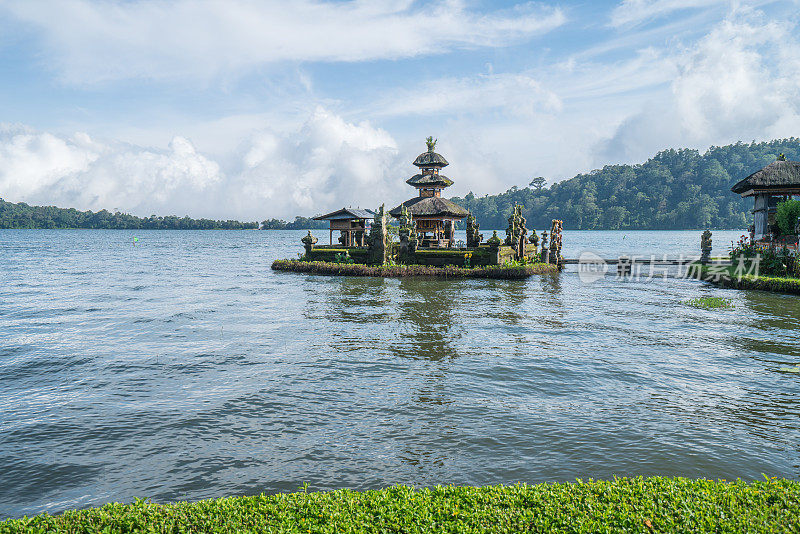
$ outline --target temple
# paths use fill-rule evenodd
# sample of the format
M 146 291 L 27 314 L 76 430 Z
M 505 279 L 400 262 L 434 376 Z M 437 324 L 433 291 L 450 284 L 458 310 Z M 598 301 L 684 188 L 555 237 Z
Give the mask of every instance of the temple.
M 318 239 L 309 232 L 301 240 L 305 249 L 301 259 L 306 262 L 351 263 L 371 265 L 401 264 L 408 265 L 475 267 L 534 262 L 552 263 L 560 267 L 564 264 L 561 252 L 561 220 L 552 220 L 549 245 L 546 231 L 541 233 L 541 243 L 535 231 L 529 235 L 522 207 L 515 204 L 509 217 L 504 239 L 498 236 L 496 231 L 485 241 L 478 222 L 467 210 L 442 196 L 442 191 L 454 183 L 440 172 L 449 163 L 442 155 L 435 152 L 436 141 L 429 136 L 426 141 L 427 149 L 412 162 L 420 171 L 405 182 L 417 190 L 417 196 L 386 212 L 382 204 L 376 211 L 346 208 L 313 218 L 317 220 L 329 221 L 329 245 L 318 244 Z M 466 241 L 457 240 L 455 236 L 456 223 L 465 219 Z M 333 233 L 339 231 L 338 244 L 333 244 Z M 389 215 L 397 220 L 396 225 L 390 224 Z
M 403 214 L 403 208 L 407 209 L 415 223 L 415 230 L 423 247 L 455 247 L 455 223 L 470 215 L 468 211 L 448 199 L 440 197 L 442 190 L 455 182 L 440 173 L 441 169 L 449 164 L 445 158 L 434 151 L 436 142 L 431 136 L 426 139 L 427 151 L 418 156 L 412 163 L 420 169 L 420 173 L 416 174 L 405 182 L 418 190 L 418 195 L 389 211 L 392 217 L 400 219 Z
M 789 161 L 781 154 L 776 161 L 757 171 L 735 184 L 731 189 L 732 192 L 739 194 L 743 197 L 754 197 L 754 222 L 751 232 L 753 239 L 757 241 L 772 240 L 773 235 L 777 233 L 774 229 L 778 203 L 800 194 L 800 162 Z

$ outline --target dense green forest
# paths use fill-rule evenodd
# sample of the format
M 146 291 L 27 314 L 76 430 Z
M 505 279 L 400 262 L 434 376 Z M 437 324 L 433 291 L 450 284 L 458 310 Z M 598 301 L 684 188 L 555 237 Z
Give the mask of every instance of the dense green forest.
M 329 227 L 329 223 L 326 221 L 317 221 L 311 218 L 296 216 L 294 222 L 289 222 L 279 219 L 272 219 L 266 220 L 261 223 L 261 229 L 268 230 L 279 229 L 277 230 L 314 229 L 325 229 Z
M 611 165 L 544 187 L 544 180 L 534 178 L 526 188 L 514 187 L 502 194 L 477 197 L 470 193 L 463 198 L 450 199 L 471 211 L 484 229 L 505 229 L 514 202 L 523 205 L 528 228 L 547 229 L 553 219 L 561 219 L 565 229 L 745 229 L 751 222 L 752 199 L 743 199 L 729 190 L 733 184 L 775 160 L 781 152 L 790 160 L 800 160 L 800 138 L 790 138 L 759 143 L 743 143 L 709 148 L 704 154 L 692 149 L 664 150 L 643 164 L 633 165 Z
M 119 212 L 112 213 L 106 210 L 95 212 L 60 208 L 49 206 L 30 206 L 24 203 L 9 203 L 0 198 L 0 229 L 16 228 L 27 229 L 58 229 L 75 228 L 98 229 L 256 229 L 260 226 L 257 222 L 221 221 L 172 216 L 158 217 L 154 215 L 147 218 L 142 218 Z

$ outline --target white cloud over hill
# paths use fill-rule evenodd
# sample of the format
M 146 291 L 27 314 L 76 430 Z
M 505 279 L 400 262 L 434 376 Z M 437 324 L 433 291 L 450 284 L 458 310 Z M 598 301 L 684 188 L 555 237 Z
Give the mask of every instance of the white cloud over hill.
M 744 11 L 732 15 L 716 26 L 698 42 L 673 58 L 679 70 L 670 87 L 670 94 L 662 100 L 651 102 L 640 111 L 625 120 L 610 139 L 599 146 L 599 154 L 603 159 L 629 161 L 646 157 L 655 150 L 677 146 L 701 147 L 745 140 L 797 136 L 800 131 L 800 42 L 796 36 L 797 25 L 787 22 L 768 21 L 758 12 Z
M 72 123 L 34 129 L 21 126 L 0 126 L 0 195 L 8 200 L 92 209 L 120 209 L 142 215 L 153 213 L 250 220 L 312 214 L 345 206 L 394 205 L 414 194 L 403 182 L 415 171 L 410 164 L 428 134 L 441 139 L 440 150 L 452 162 L 445 173 L 457 182 L 447 192 L 454 195 L 494 193 L 526 184 L 536 175 L 558 180 L 609 163 L 638 162 L 669 146 L 705 149 L 708 145 L 800 135 L 800 42 L 797 19 L 769 16 L 751 6 L 699 0 L 627 0 L 603 12 L 604 18 L 566 26 L 543 41 L 509 49 L 498 48 L 552 28 L 579 12 L 532 4 L 481 13 L 465 2 L 401 3 L 351 1 L 338 4 L 313 0 L 283 3 L 246 1 L 94 2 L 79 0 L 34 3 L 0 0 L 0 12 L 13 12 L 59 76 L 79 84 L 113 80 L 118 83 L 66 89 L 81 94 L 80 105 L 97 93 L 108 97 L 96 117 L 116 108 L 115 91 L 134 78 L 158 79 L 145 87 L 169 96 L 152 107 L 143 99 L 139 115 L 83 128 L 80 113 Z M 212 111 L 202 107 L 220 94 L 200 91 L 183 98 L 184 79 L 209 78 L 280 61 L 297 61 L 299 81 L 272 80 L 268 71 L 253 76 L 249 92 L 226 87 L 234 95 Z M 547 49 L 551 36 L 582 34 L 598 27 L 607 36 L 559 55 Z M 451 50 L 485 46 L 497 48 L 493 60 L 474 65 L 470 54 L 445 55 Z M 307 63 L 317 61 L 362 61 L 345 69 L 351 78 L 340 79 L 337 67 L 327 65 L 317 73 Z M 387 78 L 373 87 L 358 76 L 374 68 Z M 429 56 L 417 63 L 377 61 L 415 55 Z M 43 86 L 46 96 L 65 87 L 52 80 L 53 87 Z M 468 67 L 453 66 L 448 60 L 456 56 Z M 119 98 L 128 99 L 134 90 L 123 90 Z

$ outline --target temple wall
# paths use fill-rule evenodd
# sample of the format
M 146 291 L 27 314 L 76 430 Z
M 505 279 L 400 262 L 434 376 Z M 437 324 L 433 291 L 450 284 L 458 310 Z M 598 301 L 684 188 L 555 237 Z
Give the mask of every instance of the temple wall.
M 484 245 L 478 248 L 444 249 L 419 249 L 411 255 L 401 259 L 395 258 L 399 263 L 404 263 L 431 266 L 444 266 L 449 265 L 464 266 L 466 261 L 465 255 L 470 254 L 469 262 L 470 266 L 484 266 L 497 264 L 490 247 Z M 368 247 L 315 246 L 306 257 L 306 261 L 323 261 L 330 262 L 334 261 L 337 254 L 347 253 L 354 263 L 370 264 Z M 499 247 L 499 264 L 514 260 L 515 255 L 514 248 L 504 245 Z M 526 252 L 527 257 L 533 257 L 536 252 L 533 247 L 529 246 Z

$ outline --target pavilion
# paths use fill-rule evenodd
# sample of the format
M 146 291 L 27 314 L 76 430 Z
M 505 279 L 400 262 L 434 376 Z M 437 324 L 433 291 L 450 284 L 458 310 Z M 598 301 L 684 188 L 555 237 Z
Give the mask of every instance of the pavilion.
M 776 161 L 757 171 L 735 184 L 731 189 L 732 192 L 739 194 L 743 197 L 754 197 L 754 229 L 753 238 L 758 241 L 769 239 L 772 235 L 771 227 L 775 224 L 775 216 L 779 202 L 800 194 L 800 162 L 789 161 L 781 154 Z
M 329 241 L 332 246 L 332 235 L 333 231 L 340 231 L 339 243 L 343 246 L 347 247 L 358 246 L 365 246 L 365 236 L 369 228 L 368 222 L 375 216 L 375 212 L 369 209 L 351 208 L 343 208 L 328 214 L 319 216 L 312 218 L 316 220 L 329 221 Z
M 450 165 L 445 158 L 434 151 L 436 142 L 431 136 L 426 139 L 428 150 L 422 153 L 412 163 L 420 169 L 420 173 L 411 177 L 405 182 L 418 190 L 418 196 L 404 202 L 388 212 L 392 217 L 400 218 L 403 206 L 409 210 L 413 218 L 417 233 L 420 237 L 423 246 L 450 247 L 454 246 L 455 222 L 463 219 L 469 215 L 468 211 L 448 199 L 441 197 L 441 190 L 453 184 L 453 181 L 440 173 L 441 168 Z

